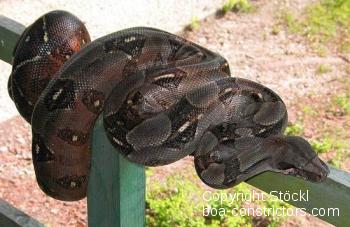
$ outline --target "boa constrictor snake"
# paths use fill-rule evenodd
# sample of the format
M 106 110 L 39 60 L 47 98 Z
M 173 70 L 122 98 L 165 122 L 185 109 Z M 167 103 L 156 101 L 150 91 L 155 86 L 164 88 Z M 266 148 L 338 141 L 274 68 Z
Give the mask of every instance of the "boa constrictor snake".
M 300 137 L 283 135 L 287 120 L 286 106 L 277 94 L 262 85 L 246 79 L 231 77 L 227 61 L 216 53 L 180 37 L 154 28 L 138 27 L 122 30 L 90 42 L 90 37 L 83 23 L 72 14 L 62 11 L 53 11 L 41 17 L 25 30 L 18 41 L 14 51 L 13 68 L 8 85 L 9 93 L 21 115 L 32 125 L 32 155 L 37 181 L 40 187 L 47 195 L 60 200 L 78 200 L 86 196 L 91 154 L 91 132 L 97 117 L 102 113 L 106 132 L 111 143 L 130 161 L 149 166 L 167 165 L 189 155 L 194 156 L 195 168 L 201 180 L 206 184 L 214 188 L 229 188 L 258 174 L 268 170 L 301 177 L 307 180 L 318 182 L 325 179 L 329 171 L 327 165 L 319 159 L 307 141 Z

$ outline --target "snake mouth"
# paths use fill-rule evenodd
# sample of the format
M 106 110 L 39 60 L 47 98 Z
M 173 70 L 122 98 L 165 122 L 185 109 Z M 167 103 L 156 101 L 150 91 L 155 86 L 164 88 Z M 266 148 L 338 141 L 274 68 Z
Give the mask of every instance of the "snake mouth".
M 329 169 L 327 165 L 321 160 L 316 156 L 310 162 L 303 166 L 298 167 L 292 166 L 281 171 L 284 174 L 293 176 L 306 180 L 314 182 L 320 182 L 324 181 L 327 177 L 329 173 Z

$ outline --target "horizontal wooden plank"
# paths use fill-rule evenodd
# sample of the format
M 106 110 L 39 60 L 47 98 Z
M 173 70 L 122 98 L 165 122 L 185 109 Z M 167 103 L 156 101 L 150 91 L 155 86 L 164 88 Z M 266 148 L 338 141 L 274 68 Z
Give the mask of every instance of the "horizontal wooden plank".
M 25 226 L 26 227 L 44 227 L 44 225 L 29 216 L 23 212 L 14 207 L 8 203 L 1 199 L 0 200 L 0 226 L 13 227 Z
M 93 134 L 92 159 L 90 177 L 89 175 L 88 196 L 88 222 L 90 227 L 129 226 L 139 227 L 144 226 L 145 220 L 145 171 L 143 166 L 130 162 L 120 154 L 115 149 L 110 143 L 106 135 L 103 125 L 102 115 L 96 122 Z
M 0 59 L 9 63 L 13 62 L 12 61 L 12 52 L 19 37 L 25 29 L 25 26 L 4 16 L 0 15 Z
M 320 212 L 326 212 L 326 216 L 318 216 L 318 218 L 322 219 L 329 223 L 333 224 L 339 227 L 346 227 L 350 226 L 350 173 L 330 167 L 330 175 L 323 183 L 314 183 L 290 176 L 286 176 L 278 173 L 268 172 L 263 173 L 249 180 L 248 183 L 268 193 L 272 191 L 280 191 L 284 193 L 288 191 L 288 193 L 298 193 L 303 192 L 308 193 L 308 201 L 289 201 L 286 202 L 300 208 L 305 208 L 307 212 L 317 214 L 323 214 Z M 339 209 L 339 216 L 336 214 L 338 213 L 334 208 Z M 335 215 L 332 215 L 334 211 Z

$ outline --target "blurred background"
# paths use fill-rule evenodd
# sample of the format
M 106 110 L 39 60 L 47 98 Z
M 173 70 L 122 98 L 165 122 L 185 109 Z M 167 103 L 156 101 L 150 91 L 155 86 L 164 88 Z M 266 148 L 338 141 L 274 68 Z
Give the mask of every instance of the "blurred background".
M 57 1 L 27 0 L 0 0 L 0 14 L 15 20 L 28 26 L 44 13 L 57 9 L 67 10 L 79 17 L 85 24 L 94 39 L 121 29 L 134 26 L 152 26 L 175 33 L 223 55 L 229 62 L 233 76 L 251 79 L 263 84 L 278 93 L 286 103 L 289 116 L 289 124 L 286 134 L 301 135 L 309 140 L 318 154 L 331 165 L 350 172 L 350 77 L 350 0 L 183 0 L 179 1 L 143 0 L 128 1 L 96 0 L 75 1 L 61 0 Z M 0 61 L 0 197 L 48 226 L 86 226 L 86 200 L 72 203 L 56 201 L 44 195 L 36 184 L 31 158 L 31 135 L 30 126 L 21 119 L 7 93 L 7 80 L 11 70 L 10 65 Z M 210 203 L 202 199 L 202 195 L 205 190 L 212 190 L 204 185 L 196 175 L 191 158 L 187 158 L 165 167 L 147 169 L 147 226 L 332 226 L 316 218 L 295 216 L 264 217 L 244 216 L 233 217 L 232 215 L 203 217 L 202 208 Z M 211 203 L 211 207 L 273 207 L 278 208 L 291 206 L 282 202 L 270 200 L 253 204 L 239 200 L 235 205 Z M 245 183 L 226 192 L 252 193 L 253 188 Z

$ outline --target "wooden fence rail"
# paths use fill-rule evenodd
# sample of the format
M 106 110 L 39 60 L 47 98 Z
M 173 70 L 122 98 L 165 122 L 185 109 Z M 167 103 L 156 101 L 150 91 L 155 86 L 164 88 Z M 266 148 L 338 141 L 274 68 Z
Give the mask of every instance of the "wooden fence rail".
M 107 226 L 145 226 L 145 178 L 144 167 L 129 162 L 121 155 L 116 152 L 106 137 L 101 117 L 95 125 L 93 136 L 93 144 L 91 173 L 89 178 L 88 197 L 88 220 L 89 226 L 96 226 L 100 227 Z M 248 183 L 268 193 L 275 191 L 295 193 L 303 192 L 308 194 L 308 201 L 286 201 L 294 206 L 302 208 L 310 214 L 319 215 L 318 217 L 332 224 L 342 227 L 350 227 L 350 173 L 330 167 L 331 171 L 329 177 L 325 182 L 317 184 L 305 181 L 298 178 L 283 175 L 271 172 L 264 173 L 249 180 Z M 0 15 L 0 59 L 11 64 L 12 51 L 19 36 L 23 31 L 25 27 L 18 23 Z M 1 208 L 1 200 L 0 203 L 0 226 L 3 220 L 12 220 L 13 216 Z M 41 226 L 39 222 L 34 221 L 32 226 Z M 12 212 L 18 212 L 14 207 Z M 19 224 L 13 226 L 24 226 L 17 222 Z

